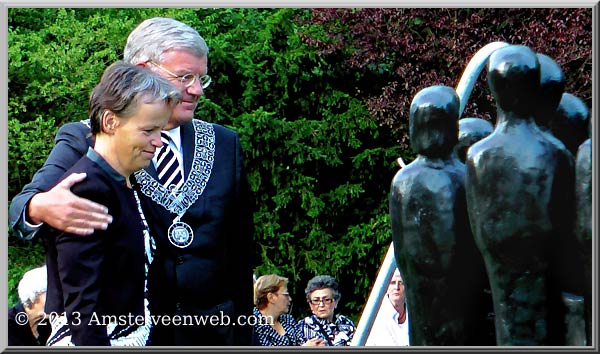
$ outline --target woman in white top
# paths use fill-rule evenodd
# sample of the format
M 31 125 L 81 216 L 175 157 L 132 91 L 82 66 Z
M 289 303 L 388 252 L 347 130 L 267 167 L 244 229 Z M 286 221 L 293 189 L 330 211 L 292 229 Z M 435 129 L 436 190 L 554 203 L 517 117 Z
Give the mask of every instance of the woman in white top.
M 407 308 L 405 298 L 404 283 L 401 275 L 398 269 L 396 269 L 389 284 L 386 296 L 382 303 L 365 345 L 368 346 L 409 346 L 409 325 Z

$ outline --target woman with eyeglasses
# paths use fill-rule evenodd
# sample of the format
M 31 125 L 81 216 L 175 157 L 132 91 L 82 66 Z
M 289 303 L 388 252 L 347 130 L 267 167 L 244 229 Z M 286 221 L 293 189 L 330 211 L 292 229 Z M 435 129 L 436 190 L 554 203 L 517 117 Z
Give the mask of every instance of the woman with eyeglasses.
M 291 298 L 287 288 L 288 279 L 274 274 L 260 276 L 256 281 L 254 287 L 254 300 L 255 306 L 254 311 L 253 344 L 259 346 L 324 346 L 325 344 L 321 339 L 315 338 L 307 341 L 297 327 L 297 323 L 292 316 L 288 314 L 291 303 Z
M 339 302 L 341 295 L 339 291 L 339 285 L 336 279 L 328 275 L 320 275 L 309 280 L 305 291 L 312 315 L 305 318 L 298 323 L 297 327 L 301 332 L 304 337 L 308 339 L 319 338 L 323 340 L 327 346 L 349 346 L 352 338 L 355 332 L 355 326 L 352 320 L 340 314 L 334 316 L 334 312 Z

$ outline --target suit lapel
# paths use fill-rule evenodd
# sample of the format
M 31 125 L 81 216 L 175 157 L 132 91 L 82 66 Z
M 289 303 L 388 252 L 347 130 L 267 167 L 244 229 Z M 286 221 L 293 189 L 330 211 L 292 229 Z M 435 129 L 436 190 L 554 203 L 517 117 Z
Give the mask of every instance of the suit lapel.
M 193 123 L 190 121 L 182 126 L 180 131 L 181 137 L 181 144 L 183 152 L 184 172 L 185 179 L 186 181 L 188 176 L 191 169 L 195 148 L 195 132 L 193 127 Z

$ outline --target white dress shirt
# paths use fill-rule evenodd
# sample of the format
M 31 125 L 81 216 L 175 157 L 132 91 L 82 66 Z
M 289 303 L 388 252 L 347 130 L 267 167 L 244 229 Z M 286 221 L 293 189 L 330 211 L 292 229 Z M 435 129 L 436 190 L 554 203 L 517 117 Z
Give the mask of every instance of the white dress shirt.
M 167 134 L 171 139 L 170 143 L 174 149 L 174 153 L 183 171 L 183 149 L 181 143 L 181 135 L 180 133 L 181 127 L 177 127 L 170 130 L 162 131 Z M 164 146 L 159 149 L 157 149 L 154 156 L 152 160 L 156 168 L 157 165 L 157 157 L 159 153 L 164 147 Z M 184 182 L 185 180 L 185 173 L 184 175 Z
M 401 324 L 398 323 L 399 314 L 396 310 L 387 296 L 386 295 L 382 302 L 382 303 L 367 340 L 364 346 L 409 346 L 409 316 L 407 308 L 406 310 L 406 320 Z

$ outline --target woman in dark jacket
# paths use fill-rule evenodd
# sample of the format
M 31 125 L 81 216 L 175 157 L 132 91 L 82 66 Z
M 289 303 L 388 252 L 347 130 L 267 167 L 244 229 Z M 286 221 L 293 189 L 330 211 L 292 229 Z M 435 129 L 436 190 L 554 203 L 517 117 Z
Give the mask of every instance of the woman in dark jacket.
M 46 261 L 48 269 L 48 289 L 46 309 L 51 319 L 52 333 L 47 345 L 145 345 L 148 337 L 150 322 L 145 298 L 146 268 L 152 260 L 151 244 L 137 196 L 131 186 L 130 175 L 150 164 L 156 150 L 162 146 L 160 131 L 170 117 L 174 105 L 181 99 L 181 92 L 167 80 L 141 67 L 121 62 L 109 66 L 90 96 L 90 122 L 94 145 L 75 165 L 64 174 L 63 178 L 73 173 L 86 173 L 86 178 L 71 189 L 74 194 L 107 206 L 114 219 L 105 230 L 99 230 L 85 237 L 55 230 L 45 226 L 40 231 L 44 233 L 46 244 Z

